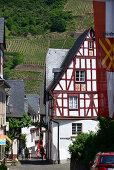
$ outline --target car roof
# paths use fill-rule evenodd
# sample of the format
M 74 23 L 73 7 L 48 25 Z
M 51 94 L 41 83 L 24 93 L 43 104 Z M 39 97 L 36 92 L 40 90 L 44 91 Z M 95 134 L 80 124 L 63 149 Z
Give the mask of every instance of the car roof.
M 114 155 L 114 152 L 102 152 L 98 155 Z

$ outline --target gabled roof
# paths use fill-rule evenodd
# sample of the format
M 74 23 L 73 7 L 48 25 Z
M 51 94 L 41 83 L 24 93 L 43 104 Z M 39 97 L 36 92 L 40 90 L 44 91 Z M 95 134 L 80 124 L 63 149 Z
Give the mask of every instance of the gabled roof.
M 28 109 L 29 113 L 31 109 L 32 113 L 32 115 L 34 110 L 34 114 L 38 114 L 39 101 L 39 97 L 40 98 L 38 94 L 26 94 L 26 97 L 28 100 L 29 109 L 28 107 L 29 111 Z
M 29 114 L 32 116 L 37 114 L 35 112 L 30 105 L 28 103 L 28 114 Z
M 68 66 L 72 60 L 75 56 L 78 50 L 85 39 L 89 31 L 91 30 L 94 31 L 92 30 L 94 29 L 90 28 L 88 29 L 81 35 L 80 35 L 74 44 L 72 48 L 71 48 L 66 56 L 64 56 L 64 59 L 59 68 L 61 68 L 61 70 L 55 80 L 54 77 L 52 81 L 51 79 L 51 83 L 46 89 L 48 93 L 53 88 L 54 88 L 60 78 L 65 70 Z M 54 55 L 53 57 L 55 57 Z M 59 62 L 59 59 L 58 60 Z
M 7 92 L 9 96 L 9 101 L 8 106 L 6 111 L 7 115 L 5 116 L 10 117 L 16 117 L 20 118 L 23 117 L 24 111 L 24 81 L 22 80 L 6 80 L 6 81 L 10 86 L 10 90 L 9 88 Z M 9 111 L 10 105 L 12 108 L 10 113 Z
M 0 44 L 4 44 L 3 45 L 5 49 L 5 29 L 4 18 L 0 18 Z

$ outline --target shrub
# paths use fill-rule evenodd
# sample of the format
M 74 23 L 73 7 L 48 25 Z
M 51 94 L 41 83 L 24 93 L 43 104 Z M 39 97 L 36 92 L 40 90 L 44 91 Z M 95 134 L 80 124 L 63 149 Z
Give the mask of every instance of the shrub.
M 106 118 L 100 117 L 98 118 L 99 122 L 99 130 L 95 133 L 92 132 L 88 133 L 83 133 L 79 135 L 78 136 L 73 142 L 73 144 L 69 146 L 69 152 L 71 153 L 71 157 L 76 159 L 78 161 L 83 160 L 83 161 L 87 168 L 89 168 L 89 162 L 93 160 L 96 154 L 96 153 L 101 152 L 105 152 L 114 151 L 114 121 L 110 118 Z
M 100 151 L 114 151 L 114 121 L 110 118 L 99 117 L 98 119 L 100 123 L 99 124 L 99 128 L 96 138 L 95 144 L 96 146 L 99 150 Z
M 61 12 L 57 12 L 53 13 L 53 15 L 51 17 L 51 29 L 50 27 L 51 31 L 56 32 L 54 31 L 60 32 L 64 32 L 66 29 L 66 21 L 62 15 Z
M 0 166 L 0 170 L 7 170 L 7 166 L 5 164 L 1 164 Z
M 55 19 L 52 23 L 51 28 L 52 33 L 53 32 L 57 31 L 58 32 L 64 32 L 66 29 L 66 21 L 64 19 L 60 18 L 61 19 L 56 18 Z
M 84 156 L 85 152 L 86 148 L 87 150 L 88 144 L 91 140 L 91 146 L 93 143 L 93 139 L 94 133 L 90 132 L 91 133 L 83 133 L 79 135 L 78 136 L 73 142 L 73 144 L 69 146 L 69 152 L 71 153 L 71 157 L 75 157 L 77 159 L 75 160 L 79 160 L 84 159 L 82 158 L 86 156 Z
M 16 66 L 22 63 L 24 59 L 24 58 L 23 54 L 22 54 L 18 52 L 5 52 L 5 56 L 4 67 L 4 75 L 7 76 L 8 76 L 9 73 L 11 69 L 12 69 Z

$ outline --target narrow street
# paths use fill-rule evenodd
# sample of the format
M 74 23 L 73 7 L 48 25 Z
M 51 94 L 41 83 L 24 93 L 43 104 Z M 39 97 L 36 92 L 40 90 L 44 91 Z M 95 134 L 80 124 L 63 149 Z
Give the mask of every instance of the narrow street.
M 37 155 L 33 155 L 31 159 L 32 160 L 22 160 L 20 157 L 19 164 L 18 162 L 16 166 L 9 166 L 9 170 L 68 170 L 70 169 L 70 165 L 69 163 L 65 164 L 50 164 L 48 161 L 39 159 L 39 161 L 36 156 Z

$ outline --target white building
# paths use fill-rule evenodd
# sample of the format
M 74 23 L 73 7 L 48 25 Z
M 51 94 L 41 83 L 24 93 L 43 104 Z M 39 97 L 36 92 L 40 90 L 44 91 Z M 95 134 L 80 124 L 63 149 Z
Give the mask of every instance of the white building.
M 29 116 L 31 116 L 32 121 L 34 122 L 38 122 L 39 120 L 39 99 L 40 99 L 39 95 L 35 94 L 27 94 L 25 96 L 24 103 L 25 103 L 24 105 L 24 109 Z M 30 127 L 26 127 L 21 129 L 22 134 L 26 134 L 26 144 L 27 148 L 32 148 L 33 153 L 35 151 L 36 151 L 39 139 L 40 134 L 40 130 L 39 127 L 31 126 Z
M 46 110 L 46 121 L 48 124 L 48 130 L 46 138 L 47 154 L 47 158 L 53 162 L 65 162 L 69 160 L 70 156 L 68 148 L 71 143 L 71 139 L 75 139 L 78 133 L 93 131 L 95 132 L 98 127 L 97 115 L 98 111 L 98 98 L 97 89 L 96 66 L 96 46 L 95 41 L 94 32 L 92 28 L 90 28 L 83 33 L 77 40 L 74 45 L 70 50 L 60 49 L 49 49 L 46 58 L 46 94 L 45 98 Z

